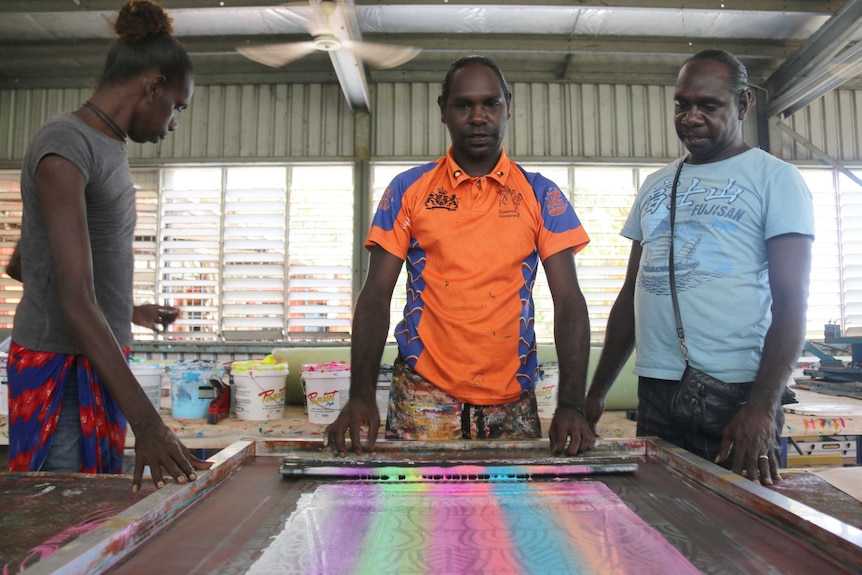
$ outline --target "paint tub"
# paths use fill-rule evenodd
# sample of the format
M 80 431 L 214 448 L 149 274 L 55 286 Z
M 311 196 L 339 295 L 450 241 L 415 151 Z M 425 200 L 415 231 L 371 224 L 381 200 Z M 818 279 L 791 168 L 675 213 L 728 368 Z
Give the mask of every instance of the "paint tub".
M 393 366 L 389 364 L 381 364 L 376 385 L 376 401 L 378 408 L 381 423 L 385 423 L 387 418 L 391 384 L 393 375 Z
M 216 391 L 210 382 L 210 378 L 215 374 L 216 364 L 200 360 L 179 361 L 171 365 L 169 372 L 171 395 L 171 408 L 173 417 L 193 419 L 207 417 L 211 400 L 216 397 Z
M 139 362 L 130 362 L 130 367 L 133 374 L 156 409 L 159 410 L 161 401 L 161 392 L 163 377 L 165 371 L 163 366 L 158 364 Z
M 542 419 L 552 419 L 557 405 L 557 393 L 559 378 L 559 368 L 557 362 L 550 362 L 539 364 L 539 376 L 536 383 L 535 392 L 537 403 L 539 417 Z
M 261 360 L 234 361 L 231 365 L 231 375 L 234 391 L 233 396 L 236 416 L 238 420 L 257 421 L 283 419 L 286 381 L 289 371 L 287 362 L 278 362 L 271 355 Z
M 348 400 L 350 380 L 350 364 L 346 362 L 329 362 L 331 363 L 303 364 L 301 370 L 301 383 L 306 400 L 309 422 L 317 424 L 327 424 L 332 423 Z

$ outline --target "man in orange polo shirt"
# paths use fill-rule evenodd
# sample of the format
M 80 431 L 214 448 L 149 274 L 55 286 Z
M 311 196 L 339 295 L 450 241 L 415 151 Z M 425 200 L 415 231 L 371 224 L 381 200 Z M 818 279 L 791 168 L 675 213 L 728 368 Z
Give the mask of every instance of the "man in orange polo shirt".
M 586 304 L 576 278 L 574 255 L 590 241 L 567 198 L 554 183 L 536 173 L 528 173 L 506 156 L 502 144 L 512 99 L 502 72 L 492 60 L 473 55 L 454 62 L 445 79 L 438 105 L 453 142 L 446 157 L 397 175 L 383 195 L 365 245 L 371 252 L 369 272 L 355 308 L 352 337 L 350 401 L 326 431 L 327 439 L 337 453 L 345 454 L 345 433 L 350 432 L 353 451 L 361 452 L 360 429 L 367 428 L 366 450 L 374 446 L 380 421 L 375 397 L 378 370 L 388 332 L 391 297 L 404 261 L 408 267 L 407 301 L 403 320 L 394 328 L 400 354 L 395 363 L 386 430 L 387 439 L 444 440 L 467 439 L 526 439 L 542 437 L 534 392 L 538 369 L 532 291 L 539 262 L 544 266 L 554 303 L 554 332 L 560 372 L 557 407 L 549 433 L 552 453 L 576 454 L 593 447 L 595 440 L 583 412 L 589 345 L 589 326 Z

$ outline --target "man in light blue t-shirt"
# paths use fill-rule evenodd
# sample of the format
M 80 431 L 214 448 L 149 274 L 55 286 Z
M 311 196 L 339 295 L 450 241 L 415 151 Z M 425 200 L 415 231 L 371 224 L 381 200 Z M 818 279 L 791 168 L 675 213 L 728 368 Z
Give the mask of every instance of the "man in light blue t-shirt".
M 639 377 L 638 436 L 657 436 L 766 485 L 781 479 L 777 469 L 779 440 L 784 418 L 780 400 L 803 344 L 814 225 L 812 198 L 797 168 L 743 142 L 742 124 L 754 103 L 743 64 L 724 50 L 706 50 L 688 59 L 680 70 L 675 91 L 675 129 L 689 154 L 646 178 L 621 234 L 633 241 L 625 282 L 610 314 L 603 351 L 587 397 L 587 418 L 594 426 L 603 413 L 605 395 L 633 350 L 637 349 L 635 372 Z M 669 282 L 669 244 L 673 237 L 675 284 L 689 365 L 729 384 L 722 392 L 697 400 L 693 406 L 695 423 L 681 420 L 671 406 L 686 367 L 678 335 Z M 675 221 L 671 232 L 670 192 L 677 177 Z

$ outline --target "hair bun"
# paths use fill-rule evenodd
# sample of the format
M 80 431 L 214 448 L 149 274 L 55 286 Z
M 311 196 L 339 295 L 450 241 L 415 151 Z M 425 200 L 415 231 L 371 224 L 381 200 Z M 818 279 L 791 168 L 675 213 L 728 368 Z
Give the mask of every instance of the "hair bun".
M 117 18 L 113 25 L 114 30 L 122 40 L 133 43 L 141 42 L 150 36 L 159 35 L 171 36 L 173 32 L 172 19 L 160 5 L 150 0 L 130 0 L 121 7 Z

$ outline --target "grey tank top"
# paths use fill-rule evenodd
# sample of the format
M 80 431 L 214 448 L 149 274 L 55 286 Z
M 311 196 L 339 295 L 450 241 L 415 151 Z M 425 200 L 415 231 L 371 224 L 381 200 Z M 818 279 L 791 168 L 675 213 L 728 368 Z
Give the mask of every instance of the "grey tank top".
M 68 354 L 80 354 L 80 350 L 71 337 L 60 304 L 45 226 L 40 210 L 34 182 L 36 168 L 47 155 L 57 155 L 71 162 L 79 168 L 85 179 L 86 214 L 90 240 L 96 298 L 120 346 L 125 347 L 132 344 L 131 321 L 132 317 L 134 260 L 133 242 L 136 219 L 135 193 L 124 144 L 88 126 L 74 114 L 64 113 L 49 119 L 37 132 L 27 150 L 22 166 L 21 191 L 23 204 L 22 233 L 20 248 L 24 286 L 23 297 L 16 310 L 12 337 L 15 342 L 31 350 Z

